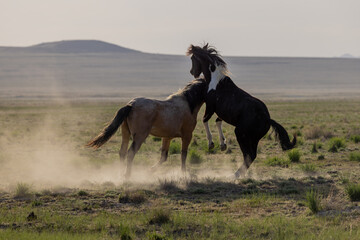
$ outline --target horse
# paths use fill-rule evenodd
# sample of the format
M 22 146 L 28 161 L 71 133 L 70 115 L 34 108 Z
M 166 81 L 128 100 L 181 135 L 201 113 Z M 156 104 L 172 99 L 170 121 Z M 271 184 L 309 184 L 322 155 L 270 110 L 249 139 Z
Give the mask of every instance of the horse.
M 257 147 L 260 140 L 268 131 L 272 127 L 276 133 L 277 137 L 280 141 L 281 146 L 284 151 L 293 148 L 296 144 L 296 134 L 291 143 L 287 131 L 281 125 L 272 119 L 266 106 L 262 101 L 252 96 L 248 93 L 237 86 L 228 75 L 227 65 L 215 48 L 206 43 L 203 47 L 191 45 L 187 51 L 187 56 L 191 56 L 192 65 L 190 74 L 197 78 L 202 73 L 208 84 L 208 88 L 205 101 L 206 105 L 205 113 L 202 122 L 206 123 L 214 113 L 222 120 L 234 126 L 236 138 L 243 154 L 244 161 L 241 167 L 235 173 L 235 178 L 244 177 L 248 169 L 257 156 Z
M 110 123 L 94 138 L 87 143 L 87 147 L 99 148 L 111 138 L 121 125 L 122 135 L 122 141 L 119 153 L 121 163 L 127 158 L 127 163 L 125 175 L 126 180 L 130 177 L 133 158 L 149 134 L 162 138 L 161 157 L 159 162 L 152 167 L 154 168 L 167 160 L 170 143 L 171 139 L 180 137 L 182 141 L 181 160 L 182 163 L 181 168 L 183 172 L 186 172 L 186 160 L 188 147 L 192 138 L 192 134 L 197 122 L 197 115 L 204 102 L 207 89 L 207 82 L 203 79 L 196 79 L 189 83 L 181 90 L 171 95 L 164 100 L 151 99 L 142 97 L 133 99 L 123 107 L 119 109 Z M 130 138 L 131 136 L 133 140 L 129 149 L 127 150 Z

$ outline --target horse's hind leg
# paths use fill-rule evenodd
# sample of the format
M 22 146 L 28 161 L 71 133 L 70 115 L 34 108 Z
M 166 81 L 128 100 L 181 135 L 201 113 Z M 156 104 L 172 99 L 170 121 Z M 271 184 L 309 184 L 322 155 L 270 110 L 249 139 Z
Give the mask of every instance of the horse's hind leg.
M 188 147 L 191 141 L 192 137 L 192 133 L 188 134 L 186 134 L 186 135 L 182 137 L 182 143 L 181 160 L 182 164 L 181 169 L 184 174 L 186 171 L 186 162 Z
M 127 165 L 125 174 L 125 178 L 128 179 L 130 176 L 131 175 L 132 163 L 135 155 L 138 151 L 148 135 L 143 133 L 141 134 L 134 134 L 133 137 L 133 141 L 127 153 Z
M 235 172 L 235 177 L 237 178 L 244 177 L 248 169 L 252 163 L 255 159 L 257 150 L 258 140 L 257 141 L 251 138 L 251 136 L 247 135 L 247 134 L 240 130 L 240 128 L 236 127 L 235 129 L 235 133 L 242 152 L 244 158 L 244 162 L 240 168 Z
M 126 121 L 121 125 L 122 139 L 122 141 L 120 150 L 119 151 L 120 161 L 123 163 L 126 157 L 126 155 L 130 138 L 130 132 L 127 124 Z
M 157 167 L 167 160 L 169 148 L 171 139 L 169 138 L 162 138 L 161 156 L 160 160 L 153 166 L 152 165 L 152 169 L 156 168 Z
M 226 140 L 222 130 L 222 120 L 219 118 L 217 118 L 216 121 L 216 125 L 218 130 L 220 143 L 220 147 L 221 151 L 225 151 L 227 149 Z

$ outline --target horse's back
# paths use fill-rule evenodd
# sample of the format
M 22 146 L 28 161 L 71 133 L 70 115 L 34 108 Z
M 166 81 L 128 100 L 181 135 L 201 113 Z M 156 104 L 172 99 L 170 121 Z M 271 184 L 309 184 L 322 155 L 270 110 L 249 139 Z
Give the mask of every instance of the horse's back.
M 137 129 L 141 129 L 150 133 L 156 136 L 165 137 L 181 137 L 181 130 L 185 121 L 195 121 L 191 115 L 189 107 L 183 97 L 177 96 L 173 97 L 165 100 L 161 100 L 145 98 L 135 98 L 129 103 L 132 107 L 132 111 L 128 118 L 128 123 L 133 133 Z
M 220 81 L 217 87 L 216 92 L 216 111 L 220 118 L 229 123 L 235 126 L 239 124 L 244 124 L 243 121 L 249 122 L 258 121 L 259 119 L 263 119 L 267 121 L 270 117 L 268 110 L 266 106 L 262 101 L 248 93 L 242 89 L 237 86 L 229 77 L 227 77 Z

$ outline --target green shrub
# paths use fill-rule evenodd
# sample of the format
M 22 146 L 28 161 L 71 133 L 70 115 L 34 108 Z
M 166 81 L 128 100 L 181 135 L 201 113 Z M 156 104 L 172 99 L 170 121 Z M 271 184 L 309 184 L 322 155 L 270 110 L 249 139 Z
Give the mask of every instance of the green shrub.
M 28 198 L 32 196 L 33 194 L 31 192 L 31 186 L 29 184 L 23 183 L 18 183 L 16 187 L 15 194 L 14 198 Z
M 181 144 L 179 142 L 173 141 L 172 141 L 169 148 L 169 154 L 177 154 L 181 152 Z
M 312 213 L 314 213 L 314 214 L 320 211 L 321 209 L 321 199 L 317 192 L 313 189 L 312 189 L 306 193 L 306 205 L 308 206 Z
M 314 142 L 311 150 L 311 153 L 317 153 L 318 152 L 317 148 L 317 144 L 318 143 Z
M 148 233 L 146 234 L 148 239 L 151 240 L 164 240 L 168 239 L 166 237 L 155 232 L 150 232 L 152 233 Z
M 141 192 L 135 192 L 131 193 L 127 191 L 126 192 L 119 195 L 119 203 L 126 203 L 141 204 L 145 202 L 146 200 L 146 199 L 145 195 Z
M 316 167 L 315 165 L 311 163 L 306 163 L 308 164 L 304 164 L 300 166 L 303 171 L 308 172 L 314 172 L 316 171 Z
M 41 206 L 44 204 L 42 202 L 38 200 L 34 200 L 31 204 L 32 207 L 36 207 Z
M 278 157 L 271 157 L 273 158 L 268 158 L 265 162 L 265 164 L 271 166 L 275 166 L 288 167 L 290 163 L 290 160 L 289 159 L 285 159 Z
M 288 153 L 289 160 L 292 162 L 298 162 L 300 161 L 300 157 L 301 155 L 299 150 L 295 148 L 295 149 L 290 150 Z
M 337 151 L 341 148 L 345 148 L 346 144 L 345 145 L 345 140 L 342 138 L 336 137 L 334 137 L 330 139 L 329 144 L 329 152 L 339 152 Z
M 349 157 L 350 161 L 355 161 L 360 162 L 360 152 L 351 152 Z
M 195 149 L 191 149 L 189 153 L 189 158 L 190 163 L 195 164 L 200 164 L 202 161 L 203 160 L 201 154 L 196 151 Z
M 360 201 L 360 184 L 356 184 L 352 183 L 352 184 L 347 185 L 345 189 L 345 190 L 351 201 Z
M 151 214 L 148 222 L 149 224 L 153 224 L 160 225 L 165 224 L 171 221 L 171 216 L 170 211 L 166 210 L 162 208 L 157 209 L 153 210 Z
M 343 184 L 349 184 L 350 180 L 348 176 L 344 175 L 340 175 L 339 178 L 340 182 Z
M 302 132 L 299 130 L 297 130 L 294 134 L 297 136 L 302 136 Z
M 351 140 L 355 142 L 355 143 L 359 143 L 360 141 L 360 135 L 355 135 L 351 137 Z
M 78 196 L 88 196 L 89 194 L 89 193 L 83 190 L 81 190 L 78 192 Z
M 154 136 L 153 135 L 152 139 L 154 142 L 158 142 L 162 140 L 162 138 Z

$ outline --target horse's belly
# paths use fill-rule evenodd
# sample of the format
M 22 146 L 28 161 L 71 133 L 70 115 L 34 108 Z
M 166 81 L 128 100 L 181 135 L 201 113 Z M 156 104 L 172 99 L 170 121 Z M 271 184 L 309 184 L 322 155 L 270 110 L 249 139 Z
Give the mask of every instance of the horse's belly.
M 167 128 L 155 126 L 153 126 L 150 132 L 150 134 L 158 137 L 165 137 L 170 138 L 181 137 L 181 131 L 173 128 Z

